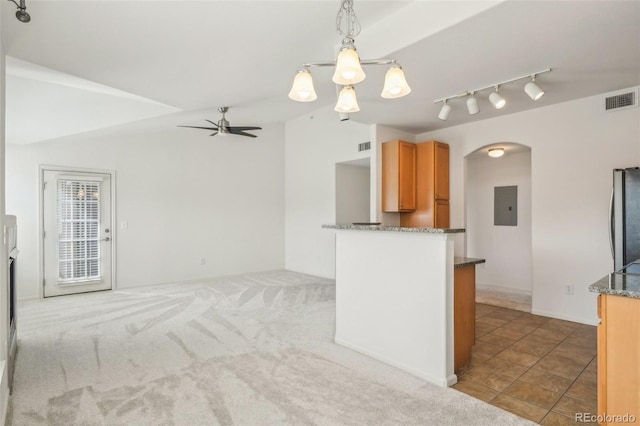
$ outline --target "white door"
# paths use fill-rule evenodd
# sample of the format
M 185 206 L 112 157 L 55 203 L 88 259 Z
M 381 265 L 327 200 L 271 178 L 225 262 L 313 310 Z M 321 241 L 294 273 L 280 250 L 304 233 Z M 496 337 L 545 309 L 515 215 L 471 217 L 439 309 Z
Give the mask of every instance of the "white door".
M 97 173 L 78 173 L 67 171 L 43 170 L 43 203 L 44 297 L 112 289 L 111 267 L 112 257 L 111 194 L 111 178 L 109 174 Z

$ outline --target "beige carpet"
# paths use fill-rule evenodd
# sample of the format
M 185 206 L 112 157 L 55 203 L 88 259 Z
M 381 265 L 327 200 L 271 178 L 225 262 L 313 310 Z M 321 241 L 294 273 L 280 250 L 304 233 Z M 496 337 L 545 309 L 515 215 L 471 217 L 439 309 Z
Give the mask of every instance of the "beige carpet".
M 19 350 L 7 425 L 401 425 L 523 425 L 531 423 L 452 389 L 441 389 L 391 367 L 333 343 L 335 316 L 335 286 L 333 281 L 287 271 L 277 271 L 190 283 L 166 285 L 62 297 L 21 303 L 18 316 Z
M 521 293 L 495 287 L 488 287 L 476 286 L 476 302 L 493 306 L 501 307 L 530 313 L 532 305 L 532 299 L 530 294 Z

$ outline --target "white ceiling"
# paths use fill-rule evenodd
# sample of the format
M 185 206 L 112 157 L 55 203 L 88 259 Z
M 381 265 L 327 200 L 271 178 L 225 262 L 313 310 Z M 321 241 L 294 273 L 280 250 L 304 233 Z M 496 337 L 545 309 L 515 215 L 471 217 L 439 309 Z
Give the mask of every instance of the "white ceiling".
M 302 62 L 332 59 L 340 39 L 334 28 L 339 1 L 76 1 L 26 0 L 32 23 L 22 24 L 14 18 L 15 5 L 3 1 L 2 37 L 8 56 L 51 70 L 48 78 L 46 70 L 9 59 L 7 83 L 7 142 L 15 143 L 33 142 L 163 115 L 165 123 L 199 125 L 205 118 L 217 120 L 217 106 L 232 105 L 228 118 L 232 125 L 255 125 L 284 121 L 336 102 L 330 69 L 313 69 L 319 100 L 310 104 L 295 103 L 286 97 L 295 71 Z M 416 133 L 615 90 L 640 84 L 640 1 L 373 1 L 357 0 L 353 3 L 364 30 L 355 41 L 363 60 L 391 56 L 401 63 L 414 92 L 404 98 L 389 101 L 380 98 L 384 67 L 366 67 L 367 80 L 356 87 L 362 111 L 351 116 L 354 121 L 383 124 Z M 537 80 L 547 93 L 535 104 L 522 91 L 523 82 L 506 85 L 501 91 L 509 103 L 502 111 L 489 110 L 488 91 L 479 94 L 481 113 L 469 117 L 462 99 L 451 102 L 454 108 L 447 123 L 436 119 L 439 108 L 433 100 L 549 67 L 554 69 Z M 63 79 L 63 73 L 79 79 Z M 159 120 L 146 120 L 152 126 Z M 25 72 L 33 67 L 40 72 Z

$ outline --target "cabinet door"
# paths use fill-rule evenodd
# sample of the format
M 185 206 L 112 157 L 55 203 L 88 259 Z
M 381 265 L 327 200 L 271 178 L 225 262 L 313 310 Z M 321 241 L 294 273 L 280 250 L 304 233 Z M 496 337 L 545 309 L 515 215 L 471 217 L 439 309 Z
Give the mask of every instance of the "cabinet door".
M 435 200 L 434 219 L 434 228 L 450 228 L 450 209 L 448 200 Z
M 399 187 L 398 191 L 399 195 L 399 211 L 408 211 L 415 210 L 416 206 L 416 154 L 416 148 L 414 143 L 400 142 L 399 147 Z
M 435 143 L 435 162 L 434 166 L 435 172 L 435 198 L 438 200 L 449 200 L 449 146 L 441 143 Z

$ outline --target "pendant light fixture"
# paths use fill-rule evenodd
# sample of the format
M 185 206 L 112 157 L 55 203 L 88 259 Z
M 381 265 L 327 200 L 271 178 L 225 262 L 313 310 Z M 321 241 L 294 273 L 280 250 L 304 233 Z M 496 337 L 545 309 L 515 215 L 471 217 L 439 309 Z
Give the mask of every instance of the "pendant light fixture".
M 332 79 L 334 83 L 341 85 L 352 85 L 362 82 L 366 77 L 366 76 L 361 66 L 359 57 L 352 38 L 348 37 L 342 41 L 342 46 L 336 62 L 336 69 Z
M 402 97 L 410 93 L 411 89 L 408 84 L 401 66 L 393 59 L 361 60 L 355 46 L 355 37 L 361 32 L 361 27 L 353 9 L 353 0 L 342 0 L 336 19 L 336 30 L 343 37 L 340 51 L 336 62 L 310 62 L 302 64 L 302 68 L 297 72 L 289 95 L 290 99 L 301 102 L 310 102 L 317 99 L 310 70 L 311 67 L 336 67 L 332 79 L 336 85 L 343 86 L 340 90 L 337 103 L 334 109 L 341 113 L 350 113 L 359 111 L 354 86 L 365 79 L 366 75 L 362 67 L 364 65 L 390 65 L 386 73 L 384 85 L 381 95 L 383 98 L 390 99 Z
M 341 113 L 349 113 L 358 112 L 360 109 L 357 100 L 355 92 L 353 86 L 344 86 L 341 90 L 339 94 L 337 103 L 334 110 Z
M 385 75 L 385 82 L 381 97 L 389 99 L 403 97 L 411 92 L 411 88 L 407 84 L 402 68 L 398 65 L 394 63 L 387 71 Z
M 308 69 L 302 67 L 297 73 L 294 79 L 294 83 L 288 96 L 292 99 L 301 102 L 310 102 L 317 99 L 317 95 L 314 88 L 311 73 Z
M 552 72 L 551 67 L 537 72 L 496 83 L 473 90 L 469 90 L 450 96 L 433 101 L 437 103 L 443 102 L 443 106 L 438 116 L 441 120 L 446 120 L 452 107 L 447 102 L 453 99 L 468 97 L 466 101 L 467 108 L 469 115 L 476 115 L 480 110 L 477 99 L 474 95 L 478 92 L 493 88 L 495 91 L 491 93 L 488 98 L 492 105 L 497 109 L 502 109 L 506 104 L 506 100 L 499 92 L 500 86 L 520 80 L 525 79 L 531 79 L 524 87 L 525 93 L 534 101 L 539 100 L 545 93 L 535 82 L 537 76 L 545 73 Z

